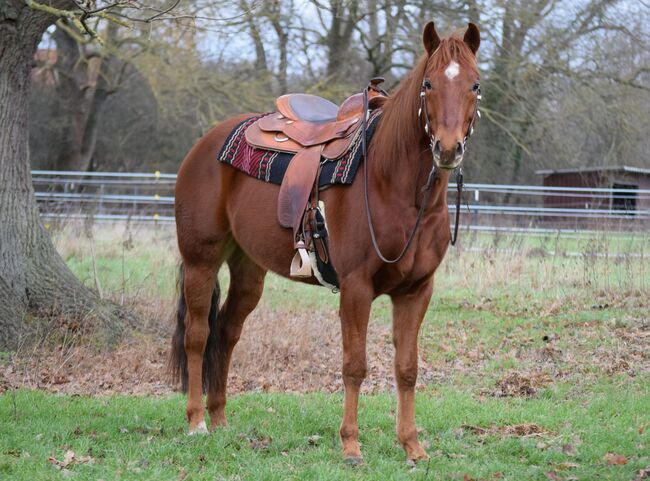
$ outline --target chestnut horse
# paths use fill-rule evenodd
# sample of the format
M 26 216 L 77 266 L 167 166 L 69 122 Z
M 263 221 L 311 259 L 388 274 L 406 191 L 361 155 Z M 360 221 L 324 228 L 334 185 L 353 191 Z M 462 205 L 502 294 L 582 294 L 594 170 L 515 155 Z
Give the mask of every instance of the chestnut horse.
M 382 107 L 383 115 L 352 185 L 336 185 L 323 191 L 320 197 L 326 208 L 330 245 L 330 256 L 340 283 L 340 315 L 343 350 L 344 411 L 340 432 L 344 457 L 352 461 L 361 459 L 357 413 L 360 387 L 367 373 L 366 338 L 372 301 L 385 293 L 393 300 L 394 367 L 398 394 L 397 435 L 410 461 L 428 458 L 417 437 L 415 418 L 415 389 L 418 365 L 418 332 L 432 295 L 433 275 L 445 255 L 450 240 L 447 195 L 450 172 L 462 162 L 466 138 L 473 124 L 479 93 L 476 53 L 480 43 L 479 30 L 473 23 L 462 33 L 441 39 L 430 21 L 423 30 L 424 55 Z M 226 386 L 231 355 L 246 319 L 261 298 L 267 270 L 288 278 L 290 262 L 294 254 L 292 232 L 279 225 L 276 213 L 279 186 L 256 179 L 216 160 L 218 152 L 233 127 L 255 114 L 245 114 L 221 122 L 198 141 L 181 164 L 176 184 L 175 205 L 178 243 L 182 257 L 181 292 L 170 364 L 188 392 L 186 411 L 190 434 L 207 432 L 201 393 L 206 390 L 211 429 L 225 424 Z M 230 270 L 230 285 L 226 300 L 220 307 L 217 272 L 224 262 Z M 374 226 L 365 222 L 364 178 L 367 174 L 367 196 Z M 398 262 L 385 262 L 378 256 L 398 257 L 411 234 L 414 240 Z M 314 278 L 293 279 L 317 285 Z M 371 228 L 376 238 L 374 251 Z

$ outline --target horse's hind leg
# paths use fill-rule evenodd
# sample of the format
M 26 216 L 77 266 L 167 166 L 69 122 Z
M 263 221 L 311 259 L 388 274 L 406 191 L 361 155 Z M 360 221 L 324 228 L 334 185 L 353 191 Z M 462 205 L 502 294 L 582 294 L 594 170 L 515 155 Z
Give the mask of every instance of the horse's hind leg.
M 230 283 L 228 295 L 217 317 L 217 330 L 215 340 L 213 364 L 208 368 L 215 370 L 210 374 L 211 381 L 208 388 L 207 404 L 211 422 L 211 428 L 226 424 L 225 412 L 227 380 L 231 356 L 234 348 L 239 339 L 245 320 L 257 305 L 262 294 L 263 290 L 266 271 L 252 261 L 238 248 L 227 261 L 230 272 Z
M 187 263 L 183 266 L 184 272 L 184 293 L 187 310 L 185 320 L 184 347 L 187 359 L 187 375 L 188 397 L 186 410 L 190 434 L 208 432 L 204 419 L 204 409 L 202 401 L 203 372 L 202 374 L 203 357 L 207 342 L 210 329 L 208 321 L 213 293 L 215 286 L 216 265 L 206 264 L 195 265 Z
M 345 390 L 344 397 L 344 411 L 340 431 L 340 435 L 345 459 L 353 464 L 360 461 L 362 457 L 359 441 L 359 433 L 357 417 L 358 411 L 358 400 L 361 385 L 367 374 L 366 353 L 366 338 L 373 292 L 370 286 L 358 279 L 343 279 L 341 284 L 340 315 L 342 331 L 343 351 L 343 362 L 342 371 Z

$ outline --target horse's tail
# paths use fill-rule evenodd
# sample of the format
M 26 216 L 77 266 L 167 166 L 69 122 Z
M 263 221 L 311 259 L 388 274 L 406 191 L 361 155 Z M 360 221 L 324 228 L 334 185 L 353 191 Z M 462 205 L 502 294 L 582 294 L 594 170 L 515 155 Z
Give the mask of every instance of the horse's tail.
M 170 373 L 174 382 L 180 380 L 183 392 L 187 392 L 188 382 L 188 376 L 187 357 L 184 344 L 186 327 L 185 320 L 187 308 L 185 300 L 184 287 L 184 271 L 182 263 L 180 266 L 177 286 L 179 291 L 176 318 L 176 328 L 172 338 L 169 366 Z M 219 306 L 220 290 L 218 279 L 215 279 L 215 284 L 212 296 L 208 319 L 208 323 L 210 331 L 204 353 L 202 372 L 204 393 L 211 385 L 215 385 L 220 382 L 219 375 L 219 344 L 217 340 L 217 322 Z

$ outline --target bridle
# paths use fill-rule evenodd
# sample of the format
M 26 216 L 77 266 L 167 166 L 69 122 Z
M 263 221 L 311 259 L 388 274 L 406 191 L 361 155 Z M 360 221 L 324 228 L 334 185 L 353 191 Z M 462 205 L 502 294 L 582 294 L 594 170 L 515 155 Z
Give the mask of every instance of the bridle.
M 398 263 L 404 256 L 411 245 L 423 217 L 424 211 L 429 202 L 433 184 L 437 175 L 437 170 L 435 158 L 432 159 L 432 167 L 424 187 L 425 195 L 418 211 L 415 224 L 405 244 L 399 254 L 394 259 L 388 259 L 382 254 L 377 241 L 370 208 L 368 189 L 368 163 L 366 131 L 369 111 L 368 106 L 368 91 L 373 90 L 383 94 L 387 94 L 378 86 L 384 79 L 372 79 L 364 92 L 363 98 L 364 110 L 362 121 L 362 150 L 363 158 L 366 164 L 364 168 L 364 193 L 368 225 L 373 246 L 376 253 L 383 262 L 390 264 Z M 429 145 L 432 157 L 435 157 L 434 151 L 435 147 L 435 136 L 431 128 L 426 99 L 426 91 L 432 87 L 429 79 L 425 77 L 422 82 L 420 89 L 420 105 L 418 111 L 418 118 L 424 113 L 425 119 L 425 131 L 429 138 Z M 455 245 L 457 240 L 461 206 L 461 199 L 463 187 L 463 175 L 462 168 L 460 164 L 455 168 L 456 174 L 457 194 L 454 229 L 450 236 L 450 245 Z M 463 140 L 463 149 L 465 149 L 467 141 L 473 133 L 475 122 L 480 116 L 479 106 L 481 98 L 480 85 L 477 92 L 473 115 Z
M 426 91 L 431 89 L 431 84 L 429 79 L 425 77 L 421 85 L 420 92 L 420 106 L 418 110 L 418 118 L 424 113 L 425 119 L 425 131 L 429 136 L 430 148 L 433 156 L 435 147 L 435 135 L 431 128 L 426 99 Z M 457 198 L 456 196 L 455 217 L 454 228 L 453 232 L 450 236 L 450 245 L 455 246 L 458 234 L 461 205 L 462 190 L 464 186 L 463 181 L 462 159 L 460 164 L 455 168 L 456 172 Z M 473 133 L 477 118 L 481 116 L 479 107 L 482 97 L 480 87 L 477 83 L 476 94 L 476 98 L 472 118 L 468 126 L 463 142 L 463 150 L 465 150 L 469 139 Z M 436 170 L 435 158 L 432 167 L 432 172 Z M 431 188 L 428 184 L 426 188 Z M 414 236 L 415 230 L 412 234 Z

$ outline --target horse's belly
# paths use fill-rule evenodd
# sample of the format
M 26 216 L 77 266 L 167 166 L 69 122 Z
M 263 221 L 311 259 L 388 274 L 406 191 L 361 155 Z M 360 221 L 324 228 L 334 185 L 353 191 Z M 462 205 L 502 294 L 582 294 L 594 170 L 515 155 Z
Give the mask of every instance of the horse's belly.
M 255 179 L 239 172 L 234 178 L 230 198 L 226 209 L 233 237 L 237 243 L 248 256 L 259 265 L 266 269 L 288 278 L 290 273 L 290 266 L 294 253 L 291 229 L 281 227 L 277 219 L 277 201 L 279 186 Z M 310 284 L 319 283 L 313 278 L 290 278 L 295 280 Z

